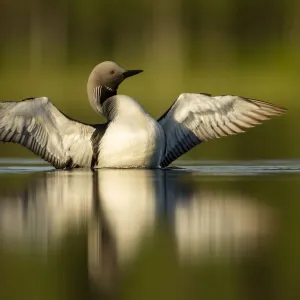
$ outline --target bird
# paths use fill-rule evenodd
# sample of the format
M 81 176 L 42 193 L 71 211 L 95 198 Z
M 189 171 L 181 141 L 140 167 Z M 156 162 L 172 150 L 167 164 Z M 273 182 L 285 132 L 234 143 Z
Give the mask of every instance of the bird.
M 258 125 L 274 116 L 279 116 L 286 112 L 285 108 L 263 101 L 245 97 L 231 95 L 215 96 L 204 93 L 181 93 L 166 112 L 157 120 L 150 116 L 138 102 L 130 96 L 118 94 L 118 88 L 123 81 L 142 72 L 143 70 L 128 70 L 111 61 L 104 61 L 94 67 L 87 80 L 87 93 L 90 105 L 96 113 L 102 115 L 106 118 L 106 122 L 101 124 L 86 124 L 75 120 L 67 116 L 52 104 L 48 97 L 33 97 L 24 99 L 20 101 L 8 101 L 0 102 L 0 141 L 16 143 L 27 148 L 58 169 L 88 168 L 92 169 L 103 168 L 144 168 L 148 169 L 165 168 L 186 152 L 201 143 L 213 139 L 244 132 L 249 128 Z

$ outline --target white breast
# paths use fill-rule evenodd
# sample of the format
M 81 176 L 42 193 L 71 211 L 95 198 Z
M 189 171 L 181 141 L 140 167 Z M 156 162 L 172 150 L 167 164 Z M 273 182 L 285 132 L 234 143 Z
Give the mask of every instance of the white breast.
M 145 113 L 142 107 L 133 99 L 127 96 L 119 95 L 118 94 L 116 103 L 117 115 L 115 118 L 110 124 L 104 136 L 101 141 L 97 167 L 102 168 L 106 167 L 111 168 L 158 168 L 162 154 L 164 150 L 165 142 L 163 130 L 159 124 L 152 117 Z

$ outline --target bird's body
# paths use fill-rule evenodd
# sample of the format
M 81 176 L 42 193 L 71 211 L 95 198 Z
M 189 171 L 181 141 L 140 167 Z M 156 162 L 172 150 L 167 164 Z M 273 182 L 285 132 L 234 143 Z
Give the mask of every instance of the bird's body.
M 90 104 L 96 112 L 105 115 L 107 123 L 94 125 L 84 124 L 71 119 L 62 113 L 45 97 L 26 99 L 20 102 L 0 102 L 0 141 L 19 143 L 38 155 L 58 169 L 80 168 L 154 168 L 165 167 L 189 150 L 204 141 L 241 132 L 260 123 L 274 115 L 280 115 L 286 110 L 275 105 L 262 101 L 236 96 L 213 96 L 206 94 L 181 94 L 178 98 L 162 117 L 156 120 L 146 113 L 140 104 L 131 97 L 117 94 L 117 89 L 119 85 L 125 78 L 140 73 L 140 70 L 125 70 L 113 62 L 105 62 L 96 66 L 89 77 L 87 88 Z
M 107 167 L 110 168 L 158 168 L 162 157 L 165 145 L 165 138 L 163 130 L 159 123 L 150 116 L 144 110 L 133 98 L 123 95 L 118 95 L 109 100 L 113 102 L 119 112 L 109 124 L 106 131 L 101 140 L 101 149 L 95 166 L 99 168 Z

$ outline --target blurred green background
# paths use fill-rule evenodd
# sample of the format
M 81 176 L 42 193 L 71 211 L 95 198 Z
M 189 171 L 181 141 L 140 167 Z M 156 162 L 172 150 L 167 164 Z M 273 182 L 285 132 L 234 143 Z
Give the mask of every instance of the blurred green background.
M 143 1 L 131 0 L 120 1 L 72 0 L 30 0 L 24 1 L 0 0 L 0 100 L 17 100 L 31 96 L 48 96 L 60 110 L 78 120 L 92 123 L 104 121 L 89 108 L 86 93 L 86 83 L 89 73 L 96 64 L 105 60 L 113 60 L 126 68 L 140 68 L 146 70 L 143 74 L 129 80 L 121 86 L 120 93 L 132 95 L 155 117 L 159 117 L 182 92 L 205 92 L 215 94 L 235 94 L 268 101 L 289 108 L 288 114 L 252 130 L 245 134 L 210 142 L 191 151 L 184 158 L 245 159 L 298 157 L 300 146 L 295 128 L 300 107 L 298 96 L 300 92 L 299 78 L 300 60 L 300 4 L 299 0 L 273 1 L 212 0 L 208 1 L 185 0 Z M 15 145 L 0 145 L 0 156 L 31 156 L 30 152 Z
M 140 102 L 149 113 L 158 118 L 182 92 L 204 92 L 216 95 L 233 94 L 269 101 L 289 109 L 283 117 L 273 119 L 243 134 L 209 142 L 193 149 L 183 158 L 196 159 L 282 159 L 299 157 L 300 142 L 297 124 L 300 105 L 298 98 L 300 94 L 300 0 L 275 1 L 267 0 L 164 0 L 160 1 L 140 0 L 107 1 L 91 0 L 0 0 L 0 101 L 19 100 L 33 96 L 47 96 L 64 113 L 80 121 L 93 123 L 105 121 L 102 117 L 97 116 L 89 105 L 86 94 L 86 82 L 91 69 L 102 60 L 114 60 L 125 68 L 142 69 L 146 72 L 121 84 L 120 92 L 131 95 Z M 260 252 L 237 261 L 230 254 L 219 260 L 214 257 L 202 261 L 200 256 L 189 265 L 180 266 L 177 256 L 172 222 L 165 216 L 155 221 L 155 229 L 152 236 L 146 237 L 131 265 L 124 270 L 112 262 L 113 279 L 102 278 L 105 286 L 96 286 L 102 284 L 101 278 L 92 284 L 89 278 L 86 227 L 69 231 L 60 241 L 59 246 L 48 243 L 45 256 L 35 252 L 30 243 L 22 247 L 3 248 L 0 234 L 0 300 L 31 299 L 193 299 L 280 299 L 299 299 L 299 272 L 300 268 L 299 245 L 299 176 L 267 177 L 225 177 L 216 179 L 199 177 L 191 172 L 185 179 L 199 192 L 206 189 L 222 195 L 232 191 L 250 196 L 274 211 L 276 223 L 272 228 L 275 238 Z M 23 191 L 33 179 L 43 174 L 25 175 L 1 174 L 0 201 L 4 201 L 6 191 Z M 29 151 L 18 145 L 0 144 L 0 157 L 35 157 Z M 66 191 L 58 189 L 54 203 L 74 200 L 68 196 L 73 187 Z M 195 215 L 193 204 L 187 204 L 195 219 L 202 220 L 201 210 Z M 19 199 L 16 211 L 25 204 L 26 192 Z M 41 195 L 30 208 L 45 200 Z M 6 214 L 12 224 L 14 215 Z M 76 184 L 85 192 L 85 185 Z M 55 189 L 45 187 L 45 193 Z M 112 190 L 118 190 L 118 185 L 114 185 Z

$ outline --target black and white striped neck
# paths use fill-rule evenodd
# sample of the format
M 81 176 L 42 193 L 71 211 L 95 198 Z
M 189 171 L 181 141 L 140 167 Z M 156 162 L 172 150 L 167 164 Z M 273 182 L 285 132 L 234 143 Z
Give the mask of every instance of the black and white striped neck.
M 107 86 L 97 86 L 94 90 L 94 97 L 97 101 L 95 102 L 100 103 L 101 107 L 105 101 L 109 98 L 116 95 L 117 94 L 117 90 L 109 87 Z

